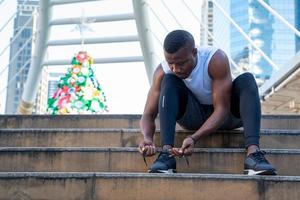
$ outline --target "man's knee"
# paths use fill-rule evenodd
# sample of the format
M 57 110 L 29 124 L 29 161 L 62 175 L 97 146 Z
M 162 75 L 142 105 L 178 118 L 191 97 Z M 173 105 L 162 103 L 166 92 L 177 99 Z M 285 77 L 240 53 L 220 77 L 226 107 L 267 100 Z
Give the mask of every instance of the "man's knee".
M 251 73 L 247 72 L 240 75 L 234 80 L 233 85 L 234 89 L 242 90 L 246 89 L 250 92 L 256 92 L 258 89 L 254 76 Z
M 165 74 L 163 78 L 162 84 L 163 83 L 174 83 L 182 81 L 182 80 L 175 75 L 173 74 Z
M 161 86 L 162 88 L 169 87 L 176 88 L 178 86 L 182 86 L 184 84 L 182 80 L 175 75 L 173 74 L 165 74 L 162 81 Z
M 239 83 L 252 82 L 254 81 L 255 83 L 255 81 L 254 77 L 251 73 L 248 72 L 244 73 L 238 76 L 235 80 L 236 81 Z

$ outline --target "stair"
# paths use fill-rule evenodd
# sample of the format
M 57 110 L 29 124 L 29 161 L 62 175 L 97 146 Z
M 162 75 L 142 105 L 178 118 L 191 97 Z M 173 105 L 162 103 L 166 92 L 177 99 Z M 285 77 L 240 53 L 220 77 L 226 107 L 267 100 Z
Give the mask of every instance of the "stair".
M 138 124 L 141 115 L 96 115 L 64 116 L 30 116 L 2 115 L 0 121 L 0 199 L 41 199 L 45 200 L 60 199 L 68 200 L 89 199 L 107 199 L 111 200 L 118 199 L 152 199 L 171 200 L 208 199 L 253 199 L 257 200 L 266 199 L 300 199 L 300 116 L 262 116 L 261 148 L 267 152 L 266 158 L 278 169 L 278 176 L 249 176 L 243 175 L 243 161 L 245 155 L 242 130 L 226 131 L 218 131 L 197 143 L 194 155 L 189 158 L 189 166 L 184 158 L 177 158 L 178 174 L 151 174 L 145 173 L 147 168 L 137 148 L 141 135 Z M 183 139 L 192 132 L 183 130 L 178 127 L 176 145 L 180 146 Z M 155 136 L 155 143 L 159 147 L 159 129 Z M 149 166 L 155 157 L 151 157 L 146 159 Z

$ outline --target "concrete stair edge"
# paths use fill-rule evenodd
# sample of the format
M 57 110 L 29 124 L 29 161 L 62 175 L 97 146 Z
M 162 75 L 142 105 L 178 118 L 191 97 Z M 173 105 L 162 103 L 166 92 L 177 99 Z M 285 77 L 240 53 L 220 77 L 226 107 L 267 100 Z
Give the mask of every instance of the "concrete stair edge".
M 137 128 L 30 128 L 32 129 L 24 128 L 9 128 L 11 129 L 4 128 L 0 128 L 0 134 L 4 134 L 9 133 L 9 134 L 30 133 L 38 134 L 49 133 L 76 133 L 76 134 L 80 133 L 84 134 L 85 133 L 98 133 L 100 134 L 104 132 L 113 134 L 128 133 L 136 134 L 139 133 L 141 134 L 141 130 Z M 282 129 L 261 129 L 260 134 L 261 135 L 292 135 L 290 136 L 296 135 L 300 135 L 300 130 Z M 219 130 L 211 134 L 211 135 L 218 134 L 243 134 L 243 130 L 239 129 L 236 129 L 232 130 Z M 195 132 L 196 131 L 188 130 L 176 130 L 176 133 L 182 134 L 181 133 L 189 133 L 191 134 Z M 160 134 L 160 130 L 159 129 L 155 131 L 156 134 Z
M 138 148 L 136 147 L 0 147 L 0 153 L 3 152 L 134 152 L 138 153 Z M 241 148 L 194 148 L 194 153 L 208 152 L 215 153 L 221 152 L 222 153 L 241 153 L 245 152 L 245 149 Z M 267 153 L 271 153 L 274 154 L 278 153 L 289 154 L 300 154 L 300 149 L 260 149 Z M 161 148 L 157 148 L 157 153 L 161 152 Z
M 152 173 L 146 173 L 124 172 L 0 172 L 0 178 L 20 178 L 37 177 L 41 178 L 45 177 L 50 178 L 93 178 L 97 177 L 106 178 L 113 178 L 117 177 L 124 178 L 128 177 L 135 178 L 182 178 L 189 179 L 194 178 L 217 179 L 234 179 L 255 180 L 259 180 L 282 181 L 300 181 L 300 176 L 284 176 L 280 175 L 272 176 L 263 175 L 257 176 L 253 176 L 237 174 L 212 174 L 190 173 L 176 173 L 172 174 Z

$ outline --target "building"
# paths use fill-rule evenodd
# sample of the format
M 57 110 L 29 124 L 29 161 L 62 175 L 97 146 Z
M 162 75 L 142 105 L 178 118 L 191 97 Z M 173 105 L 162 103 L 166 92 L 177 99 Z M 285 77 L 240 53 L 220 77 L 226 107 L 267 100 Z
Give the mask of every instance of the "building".
M 255 45 L 263 51 L 265 55 L 271 58 L 273 51 L 274 53 L 274 48 L 272 48 L 272 44 L 278 42 L 274 40 L 274 33 L 273 29 L 274 19 L 272 15 L 263 7 L 259 4 L 257 0 L 249 0 L 249 8 L 248 12 L 249 20 L 249 29 L 248 33 Z M 254 75 L 256 79 L 264 80 L 269 79 L 272 74 L 273 69 L 271 65 L 266 61 L 257 49 L 249 45 L 249 61 L 250 69 Z M 269 4 L 269 0 L 266 0 L 265 3 Z
M 36 114 L 46 114 L 47 109 L 47 105 L 48 85 L 49 84 L 48 79 L 49 81 L 48 72 L 48 68 L 46 67 L 44 67 L 42 71 L 41 79 L 37 93 L 37 94 L 34 107 L 33 108 L 33 113 Z
M 201 17 L 200 22 L 201 20 L 200 33 L 200 44 L 201 46 L 206 45 L 213 45 L 213 38 L 207 33 L 213 33 L 213 21 L 214 23 L 213 16 L 213 3 L 209 1 L 201 1 Z
M 20 100 L 23 92 L 23 88 L 26 81 L 30 65 L 31 54 L 32 44 L 32 28 L 33 24 L 32 17 L 32 13 L 38 6 L 39 0 L 27 0 L 29 1 L 18 0 L 16 16 L 14 20 L 14 26 L 13 37 L 11 38 L 10 55 L 10 61 L 8 73 L 8 82 L 6 102 L 6 114 L 15 114 Z M 25 27 L 21 32 L 21 30 L 25 25 Z

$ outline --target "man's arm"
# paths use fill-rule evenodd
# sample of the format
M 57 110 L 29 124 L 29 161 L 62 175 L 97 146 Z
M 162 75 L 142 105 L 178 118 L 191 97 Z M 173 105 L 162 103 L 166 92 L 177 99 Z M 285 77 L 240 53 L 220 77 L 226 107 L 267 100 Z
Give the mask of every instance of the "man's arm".
M 155 131 L 155 119 L 158 113 L 158 107 L 160 92 L 160 87 L 162 79 L 164 75 L 161 65 L 159 65 L 156 69 L 153 76 L 153 81 L 149 91 L 148 94 L 144 110 L 142 117 L 140 121 L 140 126 L 142 133 L 144 137 L 142 142 L 139 144 L 140 149 L 147 148 L 145 151 L 146 151 L 146 156 L 150 156 L 155 154 L 155 148 L 153 144 L 153 138 Z M 145 152 L 140 152 L 143 153 Z
M 202 126 L 192 137 L 197 140 L 203 135 L 207 135 L 218 129 L 224 122 L 226 118 L 230 112 L 230 104 L 231 94 L 232 82 L 229 63 L 228 59 L 226 55 L 223 51 L 219 50 L 214 54 L 209 64 L 208 72 L 212 79 L 212 95 L 214 110 L 212 114 L 206 121 Z

